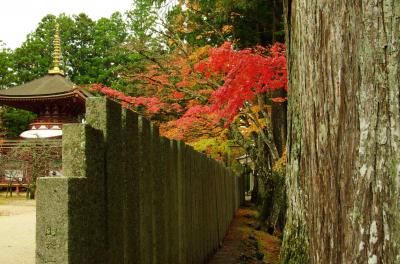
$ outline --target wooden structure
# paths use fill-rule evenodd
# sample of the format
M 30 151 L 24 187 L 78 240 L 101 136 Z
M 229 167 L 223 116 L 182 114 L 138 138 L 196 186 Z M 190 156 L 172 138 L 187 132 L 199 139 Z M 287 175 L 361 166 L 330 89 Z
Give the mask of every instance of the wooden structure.
M 64 73 L 60 68 L 61 53 L 60 46 L 60 41 L 58 25 L 56 25 L 55 35 L 54 40 L 53 67 L 46 76 L 21 85 L 0 91 L 0 105 L 3 105 L 30 111 L 37 114 L 37 118 L 30 124 L 29 129 L 21 134 L 21 138 L 54 138 L 61 137 L 62 133 L 62 124 L 69 123 L 79 123 L 83 117 L 85 110 L 85 99 L 91 95 L 86 91 L 76 87 L 69 79 L 65 77 Z
M 92 95 L 88 92 L 75 86 L 64 74 L 60 67 L 61 55 L 59 31 L 58 25 L 56 25 L 54 41 L 53 64 L 47 75 L 40 78 L 21 85 L 3 90 L 0 90 L 0 106 L 7 106 L 26 110 L 35 113 L 38 117 L 29 125 L 29 129 L 20 134 L 21 140 L 5 140 L 0 138 L 0 159 L 3 158 L 3 165 L 0 169 L 0 187 L 5 185 L 17 187 L 24 186 L 29 183 L 32 176 L 30 172 L 34 165 L 30 164 L 26 160 L 22 162 L 23 158 L 19 158 L 22 163 L 18 165 L 19 161 L 14 158 L 7 158 L 6 155 L 10 156 L 13 149 L 19 149 L 26 147 L 37 150 L 41 153 L 40 148 L 46 148 L 46 152 L 51 148 L 57 148 L 61 149 L 62 125 L 68 123 L 80 123 L 83 119 L 85 111 L 85 100 Z M 45 139 L 45 143 L 39 139 Z M 44 174 L 50 174 L 47 170 Z
M 27 157 L 20 157 L 33 150 L 42 153 L 61 153 L 62 143 L 62 139 L 46 139 L 42 140 L 32 139 L 25 139 L 23 140 L 0 140 L 0 189 L 11 188 L 18 190 L 22 187 L 26 189 L 31 181 L 31 163 Z M 58 173 L 55 172 L 60 166 L 53 164 L 46 173 L 48 177 Z M 61 162 L 60 157 L 55 157 L 52 163 L 57 163 L 57 161 Z M 18 150 L 18 155 L 8 153 L 8 152 Z M 25 151 L 24 149 L 29 149 Z

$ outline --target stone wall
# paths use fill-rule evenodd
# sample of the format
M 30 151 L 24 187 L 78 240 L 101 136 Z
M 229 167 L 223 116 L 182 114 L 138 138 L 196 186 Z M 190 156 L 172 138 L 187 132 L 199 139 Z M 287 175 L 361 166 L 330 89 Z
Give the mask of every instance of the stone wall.
M 86 124 L 77 124 L 65 125 L 63 129 L 63 177 L 39 178 L 37 192 L 36 263 L 72 263 L 76 264 L 103 263 L 117 264 L 126 263 L 204 263 L 217 249 L 222 242 L 234 213 L 244 198 L 243 179 L 238 177 L 229 169 L 202 154 L 180 141 L 172 141 L 159 135 L 158 128 L 145 119 L 129 110 L 122 109 L 118 103 L 102 98 L 90 98 L 87 102 Z

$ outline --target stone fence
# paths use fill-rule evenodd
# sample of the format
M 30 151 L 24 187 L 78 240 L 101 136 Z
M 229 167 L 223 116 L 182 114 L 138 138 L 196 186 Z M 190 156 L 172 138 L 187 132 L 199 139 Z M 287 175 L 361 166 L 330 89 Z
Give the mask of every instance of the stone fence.
M 150 263 L 205 263 L 221 244 L 235 211 L 244 198 L 243 181 L 221 164 L 193 150 L 193 148 L 179 141 L 172 141 L 159 135 L 158 129 L 147 120 L 129 110 L 122 109 L 118 103 L 102 98 L 90 98 L 86 103 L 86 124 L 72 124 L 63 126 L 63 177 L 45 177 L 38 180 L 37 198 L 36 263 L 110 264 L 135 263 L 145 264 Z

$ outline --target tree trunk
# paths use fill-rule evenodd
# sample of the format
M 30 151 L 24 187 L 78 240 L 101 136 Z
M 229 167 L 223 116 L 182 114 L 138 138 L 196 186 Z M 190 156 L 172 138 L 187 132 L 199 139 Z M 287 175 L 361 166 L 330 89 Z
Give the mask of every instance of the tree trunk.
M 400 211 L 399 207 L 400 165 L 400 1 L 396 0 L 344 0 L 340 1 L 326 0 L 285 0 L 289 79 L 288 136 L 287 151 L 288 159 L 287 178 L 288 212 L 283 245 L 283 263 L 400 263 Z
M 272 130 L 274 141 L 280 158 L 284 151 L 285 145 L 287 141 L 287 103 L 285 102 L 278 103 L 272 102 L 271 115 Z M 287 97 L 287 93 L 283 89 L 279 89 L 272 92 L 272 97 Z

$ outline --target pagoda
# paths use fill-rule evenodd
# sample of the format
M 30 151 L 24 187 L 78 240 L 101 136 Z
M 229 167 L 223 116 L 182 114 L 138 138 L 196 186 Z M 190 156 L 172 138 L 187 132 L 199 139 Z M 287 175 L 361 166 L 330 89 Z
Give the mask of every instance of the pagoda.
M 31 81 L 21 85 L 3 90 L 0 90 L 0 105 L 3 105 L 26 110 L 34 113 L 38 116 L 29 126 L 29 130 L 22 132 L 20 137 L 25 139 L 44 138 L 60 138 L 62 135 L 62 125 L 68 123 L 78 123 L 82 121 L 85 111 L 85 102 L 87 97 L 92 96 L 87 92 L 77 87 L 68 79 L 60 68 L 61 56 L 60 37 L 58 24 L 56 24 L 53 45 L 54 51 L 52 55 L 53 59 L 53 66 L 44 77 Z

